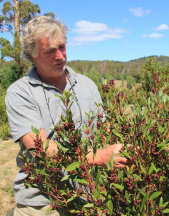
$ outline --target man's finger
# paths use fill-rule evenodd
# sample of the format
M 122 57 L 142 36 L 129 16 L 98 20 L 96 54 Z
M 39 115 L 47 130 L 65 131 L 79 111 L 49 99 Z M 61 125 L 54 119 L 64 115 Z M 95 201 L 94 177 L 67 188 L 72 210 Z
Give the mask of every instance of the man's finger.
M 114 158 L 114 162 L 115 164 L 120 163 L 126 164 L 130 162 L 129 161 L 128 159 L 124 157 L 117 156 Z

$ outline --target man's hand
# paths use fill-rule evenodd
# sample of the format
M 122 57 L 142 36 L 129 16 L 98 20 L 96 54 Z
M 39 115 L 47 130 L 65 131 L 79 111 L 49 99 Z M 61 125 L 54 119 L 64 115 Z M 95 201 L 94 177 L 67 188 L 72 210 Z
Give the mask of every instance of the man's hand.
M 94 158 L 93 151 L 90 149 L 88 154 L 87 157 L 89 164 L 96 165 L 107 165 L 107 164 L 111 159 L 112 154 L 114 153 L 114 165 L 118 168 L 125 168 L 130 162 L 127 158 L 119 156 L 119 155 L 123 149 L 124 145 L 120 143 L 119 144 L 115 144 L 107 146 L 105 149 L 98 149 L 96 153 L 96 155 Z
M 35 148 L 35 144 L 34 140 L 36 139 L 36 135 L 32 132 L 30 132 L 26 134 L 19 139 L 23 142 L 23 143 L 27 149 L 31 148 Z M 55 143 L 51 140 L 49 140 L 49 145 L 47 150 L 47 154 L 48 152 L 49 156 L 54 156 L 52 155 L 57 154 L 58 150 L 56 143 Z M 47 141 L 46 134 L 44 129 L 40 129 L 39 138 L 41 138 L 42 142 L 44 142 L 43 145 L 44 152 L 45 151 L 45 147 L 47 143 Z
M 114 156 L 114 165 L 118 168 L 124 168 L 129 164 L 129 160 L 127 158 L 119 156 L 120 153 L 122 152 L 124 145 L 120 143 L 116 144 L 111 145 L 104 149 L 105 153 L 105 161 L 107 161 L 106 164 L 109 160 L 110 161 L 112 154 L 113 152 Z M 103 159 L 104 161 L 104 158 Z

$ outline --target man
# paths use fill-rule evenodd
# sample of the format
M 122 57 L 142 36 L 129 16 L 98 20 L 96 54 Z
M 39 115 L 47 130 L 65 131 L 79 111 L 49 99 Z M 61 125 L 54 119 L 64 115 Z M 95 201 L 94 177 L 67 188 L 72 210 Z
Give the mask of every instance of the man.
M 49 140 L 48 154 L 52 155 L 58 151 L 57 146 L 52 140 L 52 132 L 51 128 L 58 122 L 63 111 L 63 107 L 59 98 L 54 95 L 56 94 L 61 95 L 63 91 L 70 89 L 76 99 L 71 108 L 73 119 L 76 124 L 76 127 L 81 127 L 82 124 L 87 123 L 87 117 L 85 113 L 89 111 L 93 111 L 97 114 L 97 109 L 96 104 L 102 103 L 100 95 L 96 86 L 90 79 L 82 75 L 76 73 L 70 68 L 66 66 L 67 57 L 66 56 L 66 34 L 67 30 L 63 23 L 48 16 L 41 16 L 33 19 L 25 26 L 22 39 L 22 45 L 23 53 L 35 66 L 26 77 L 25 76 L 11 85 L 7 91 L 6 98 L 6 107 L 12 136 L 15 142 L 19 141 L 20 145 L 20 155 L 25 148 L 29 149 L 34 147 L 34 143 L 33 139 L 35 136 L 31 130 L 32 125 L 40 130 L 40 136 L 43 141 Z M 14 216 L 31 215 L 59 215 L 58 211 L 46 212 L 50 204 L 49 199 L 41 194 L 40 191 L 34 188 L 25 189 L 23 181 L 28 176 L 21 169 L 14 181 L 14 188 L 17 205 L 15 209 Z M 114 153 L 114 160 L 117 167 L 125 167 L 128 159 L 117 156 L 123 146 L 120 144 L 116 144 L 103 149 L 99 149 L 94 160 L 92 151 L 86 156 L 90 164 L 101 165 L 105 165 L 110 159 L 113 151 Z M 23 165 L 21 160 L 18 155 L 17 160 L 17 164 L 20 168 Z M 64 215 L 64 213 L 60 213 L 60 215 Z

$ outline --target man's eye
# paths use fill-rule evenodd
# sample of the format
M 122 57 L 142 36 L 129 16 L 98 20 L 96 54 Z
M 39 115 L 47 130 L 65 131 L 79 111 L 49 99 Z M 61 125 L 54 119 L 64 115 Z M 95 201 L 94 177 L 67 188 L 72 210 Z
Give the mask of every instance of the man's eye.
M 55 51 L 55 48 L 51 48 L 51 49 L 46 51 L 46 53 L 51 53 Z
M 60 51 L 61 50 L 65 49 L 65 45 L 61 45 L 63 46 L 59 46 Z

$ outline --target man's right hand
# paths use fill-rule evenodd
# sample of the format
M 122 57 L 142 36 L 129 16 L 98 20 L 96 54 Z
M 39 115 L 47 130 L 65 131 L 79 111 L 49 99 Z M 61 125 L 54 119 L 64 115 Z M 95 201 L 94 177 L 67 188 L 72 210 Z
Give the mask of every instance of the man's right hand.
M 46 133 L 44 129 L 40 129 L 39 134 L 39 139 L 40 137 L 43 143 L 44 143 L 43 146 L 44 151 L 45 151 L 45 147 L 47 143 L 47 141 L 49 142 L 49 146 L 48 147 L 47 152 L 49 155 L 50 156 L 54 156 L 52 155 L 57 154 L 58 150 L 56 143 L 51 140 L 47 140 Z M 26 134 L 19 139 L 23 142 L 23 143 L 27 149 L 34 148 L 35 148 L 35 144 L 34 140 L 36 139 L 36 135 L 32 132 L 30 132 Z

